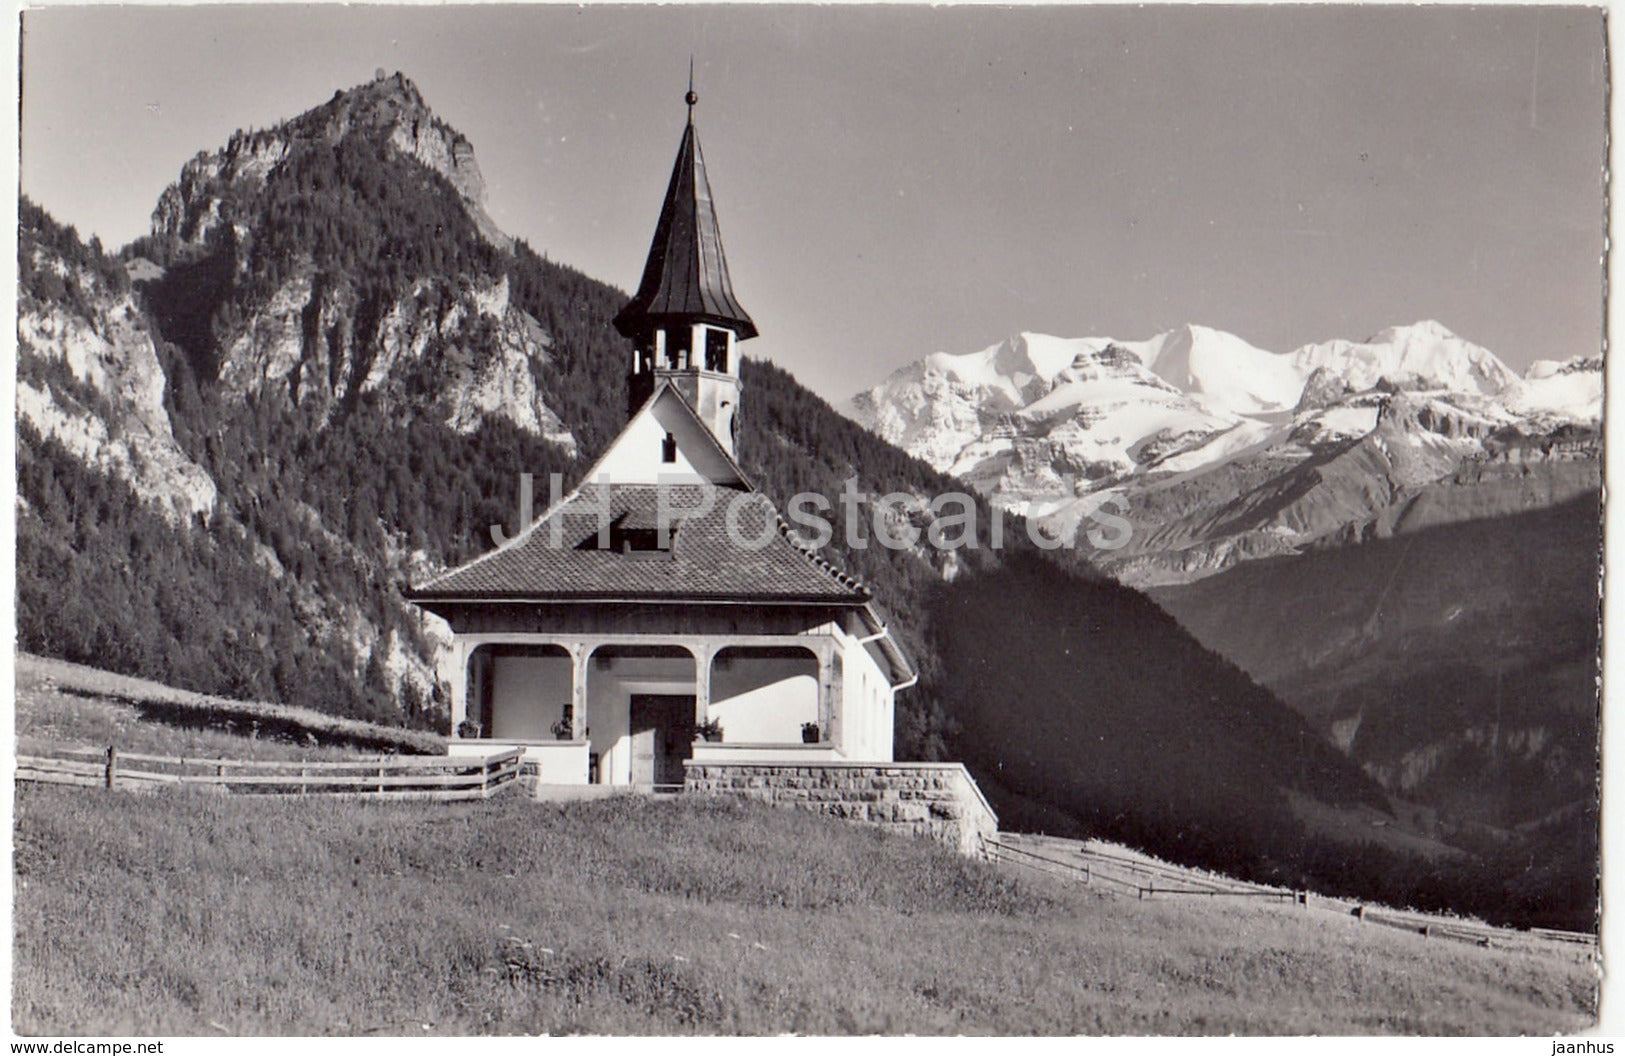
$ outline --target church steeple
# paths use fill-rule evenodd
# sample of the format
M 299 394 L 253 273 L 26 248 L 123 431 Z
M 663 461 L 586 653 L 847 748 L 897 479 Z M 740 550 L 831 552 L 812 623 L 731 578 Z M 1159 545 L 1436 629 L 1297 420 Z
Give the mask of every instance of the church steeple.
M 740 390 L 736 343 L 757 336 L 756 326 L 734 296 L 702 153 L 693 120 L 693 108 L 697 100 L 691 82 L 687 94 L 688 116 L 638 292 L 613 320 L 617 330 L 635 343 L 629 385 L 631 411 L 642 405 L 660 377 L 668 378 L 691 402 L 724 445 L 733 454 Z

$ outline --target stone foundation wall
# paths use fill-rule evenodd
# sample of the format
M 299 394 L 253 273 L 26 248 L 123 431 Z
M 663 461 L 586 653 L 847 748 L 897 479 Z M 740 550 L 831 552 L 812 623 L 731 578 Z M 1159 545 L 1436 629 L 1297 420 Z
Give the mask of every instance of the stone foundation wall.
M 982 837 L 992 838 L 997 832 L 997 819 L 968 772 L 960 763 L 833 763 L 771 764 L 686 762 L 685 792 L 747 796 L 774 804 L 800 807 L 944 843 L 967 855 L 980 855 Z

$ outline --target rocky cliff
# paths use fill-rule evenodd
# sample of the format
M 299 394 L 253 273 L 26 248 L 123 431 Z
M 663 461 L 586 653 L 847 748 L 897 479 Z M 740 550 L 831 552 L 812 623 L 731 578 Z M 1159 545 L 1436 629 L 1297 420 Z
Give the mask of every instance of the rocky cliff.
M 553 340 L 533 316 L 512 303 L 502 260 L 513 241 L 498 231 L 484 210 L 485 188 L 469 141 L 432 114 L 414 84 L 399 73 L 335 95 L 329 102 L 270 130 L 238 131 L 222 149 L 196 155 L 162 194 L 153 216 L 153 234 L 138 247 L 169 266 L 168 272 L 148 271 L 152 300 L 177 340 L 192 350 L 226 390 L 239 397 L 264 391 L 328 412 L 373 390 L 437 400 L 447 425 L 466 434 L 492 415 L 569 449 L 576 442 L 545 398 L 543 380 Z M 427 252 L 413 230 L 440 218 L 465 227 L 486 245 Z M 436 210 L 430 217 L 396 217 L 382 239 L 369 220 L 425 205 Z
M 398 72 L 347 91 L 337 91 L 330 101 L 270 130 L 236 132 L 221 149 L 201 151 L 184 165 L 177 181 L 163 191 L 151 219 L 154 234 L 198 249 L 206 245 L 212 232 L 223 222 L 242 226 L 241 207 L 250 206 L 255 192 L 262 190 L 297 144 L 319 143 L 334 146 L 355 131 L 442 176 L 458 195 L 482 236 L 494 245 L 508 249 L 513 241 L 498 229 L 485 210 L 486 190 L 470 141 L 431 112 L 414 83 Z M 247 234 L 246 227 L 238 226 L 238 235 Z
M 391 721 L 432 722 L 438 706 L 437 631 L 402 602 L 395 587 L 425 567 L 478 549 L 512 510 L 512 476 L 572 466 L 577 440 L 548 399 L 578 399 L 567 382 L 585 361 L 578 331 L 562 340 L 536 316 L 571 325 L 563 303 L 581 298 L 578 277 L 547 264 L 497 230 L 484 211 L 484 186 L 468 140 L 434 116 L 411 82 L 399 75 L 376 79 L 271 129 L 243 131 L 188 161 L 153 211 L 153 230 L 114 258 L 24 201 L 20 243 L 19 414 L 25 451 L 20 525 L 33 566 L 24 572 L 22 632 L 33 647 L 223 692 L 290 700 Z M 157 530 L 140 510 L 123 510 L 120 488 L 174 527 Z M 116 604 L 87 604 L 105 585 L 124 599 Z M 67 605 L 39 602 L 79 594 Z
M 78 239 L 50 222 L 43 213 L 25 203 L 19 232 L 18 371 L 17 418 L 72 451 L 83 461 L 126 481 L 141 496 L 173 519 L 209 514 L 216 503 L 214 480 L 178 445 L 165 403 L 166 377 L 159 360 L 150 326 L 117 262 L 95 260 L 73 249 Z

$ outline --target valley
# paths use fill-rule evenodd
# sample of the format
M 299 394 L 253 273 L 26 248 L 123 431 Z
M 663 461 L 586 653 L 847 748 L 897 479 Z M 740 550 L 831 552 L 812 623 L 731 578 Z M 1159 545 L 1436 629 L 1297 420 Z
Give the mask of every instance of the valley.
M 1600 604 L 1597 589 L 1600 552 L 1599 496 L 1594 493 L 1530 512 L 1419 528 L 1388 538 L 1320 549 L 1295 557 L 1252 562 L 1192 584 L 1155 589 L 1152 596 L 1201 639 L 1269 687 L 1394 795 L 1427 807 L 1444 837 L 1503 864 L 1505 875 L 1523 880 L 1567 870 L 1567 901 L 1591 898 L 1598 837 Z

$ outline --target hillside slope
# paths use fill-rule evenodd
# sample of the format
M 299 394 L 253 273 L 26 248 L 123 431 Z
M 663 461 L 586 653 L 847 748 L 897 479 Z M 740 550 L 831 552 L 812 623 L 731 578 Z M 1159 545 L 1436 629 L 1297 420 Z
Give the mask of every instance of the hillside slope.
M 18 790 L 13 1016 L 21 1034 L 701 1034 L 1490 1033 L 1582 1030 L 1596 1020 L 1596 975 L 1569 955 L 1477 948 L 1294 908 L 1135 901 L 965 860 L 944 849 L 813 815 L 736 801 L 631 797 L 554 806 L 505 797 L 482 804 L 271 803 L 257 797 L 109 796 L 56 787 Z
M 1179 859 L 1266 876 L 1273 861 L 1287 870 L 1275 878 L 1296 881 L 1307 838 L 1292 819 L 1288 789 L 1333 806 L 1388 806 L 1376 786 L 1354 774 L 1331 746 L 1241 673 L 1174 631 L 1178 624 L 1148 600 L 1114 584 L 1065 579 L 1039 558 L 1012 556 L 1000 568 L 969 577 L 937 593 L 932 615 L 947 673 L 949 707 L 961 726 L 955 746 L 978 773 L 987 773 L 1003 789 L 1062 807 L 1079 819 L 1081 829 L 1138 844 L 1155 843 Z
M 1509 875 L 1536 862 L 1551 882 L 1593 900 L 1597 837 L 1600 497 L 1595 493 L 1521 514 L 1428 526 L 1361 543 L 1327 548 L 1291 558 L 1250 563 L 1197 583 L 1155 590 L 1154 598 L 1206 643 L 1275 691 L 1393 793 L 1429 806 L 1463 840 L 1506 864 Z M 1531 853 L 1534 841 L 1563 848 L 1556 856 Z
M 1200 637 L 1275 691 L 1393 789 L 1494 826 L 1520 825 L 1593 793 L 1597 714 L 1599 497 L 1593 496 L 1515 516 L 1429 528 L 1393 538 L 1311 552 L 1294 559 L 1254 563 L 1192 585 L 1157 589 L 1153 597 Z
M 51 754 L 66 745 L 185 758 L 296 759 L 350 759 L 387 754 L 444 755 L 445 741 L 430 733 L 340 718 L 309 709 L 208 696 L 83 665 L 18 652 L 15 657 L 15 728 L 18 754 Z

